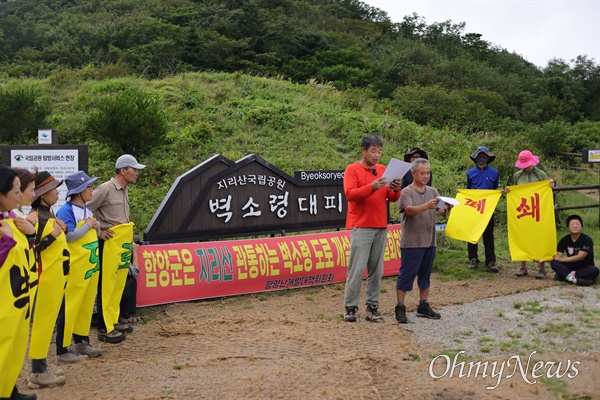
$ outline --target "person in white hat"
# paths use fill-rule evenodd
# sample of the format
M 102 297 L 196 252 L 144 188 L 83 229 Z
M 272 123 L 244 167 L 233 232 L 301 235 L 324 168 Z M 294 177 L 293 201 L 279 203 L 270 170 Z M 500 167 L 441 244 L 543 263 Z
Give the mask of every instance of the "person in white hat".
M 102 266 L 102 254 L 104 242 L 114 236 L 110 228 L 130 222 L 130 215 L 128 191 L 129 185 L 137 183 L 140 170 L 147 166 L 140 164 L 131 154 L 124 154 L 118 158 L 115 164 L 115 176 L 108 181 L 98 186 L 93 192 L 92 200 L 86 204 L 96 216 L 100 226 L 100 230 L 98 234 L 99 244 L 100 263 Z M 105 323 L 101 305 L 102 303 L 101 293 L 102 267 L 100 272 L 97 302 L 98 328 L 98 340 L 110 343 L 119 343 L 126 339 L 126 334 L 133 331 L 133 327 L 128 324 L 116 324 L 113 330 L 107 328 Z
M 549 180 L 552 187 L 554 187 L 554 181 L 549 178 L 546 173 L 537 167 L 539 163 L 539 157 L 532 154 L 532 152 L 528 150 L 524 150 L 519 153 L 515 166 L 520 169 L 514 174 L 513 179 L 515 185 L 523 184 L 542 181 Z M 535 277 L 537 279 L 542 279 L 546 277 L 545 264 L 543 261 L 538 261 L 538 272 Z M 528 275 L 527 266 L 527 261 L 521 261 L 520 269 L 514 274 L 519 277 Z

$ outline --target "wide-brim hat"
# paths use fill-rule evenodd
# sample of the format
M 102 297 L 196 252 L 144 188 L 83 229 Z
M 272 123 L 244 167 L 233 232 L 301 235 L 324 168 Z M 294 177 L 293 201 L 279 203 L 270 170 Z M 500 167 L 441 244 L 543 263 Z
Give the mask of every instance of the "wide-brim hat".
M 487 164 L 489 164 L 494 161 L 496 157 L 490 153 L 489 149 L 487 147 L 483 146 L 479 146 L 475 152 L 470 157 L 476 164 L 476 159 L 478 154 L 482 153 L 486 154 L 489 158 L 487 162 Z
M 68 190 L 66 197 L 67 198 L 70 196 L 83 192 L 90 184 L 98 180 L 96 177 L 92 178 L 87 175 L 84 171 L 78 171 L 68 176 L 65 180 L 65 183 Z
M 38 175 L 35 181 L 35 190 L 34 188 L 35 197 L 34 201 L 36 201 L 39 197 L 53 189 L 54 189 L 61 185 L 64 181 L 59 181 L 54 178 L 49 172 L 45 171 L 41 171 Z
M 530 166 L 535 166 L 539 164 L 539 157 L 532 154 L 530 150 L 524 150 L 519 153 L 518 158 L 515 164 L 516 168 L 524 169 Z
M 406 162 L 410 162 L 410 159 L 413 155 L 418 154 L 421 158 L 428 159 L 428 156 L 426 152 L 417 147 L 415 147 L 410 149 L 408 153 L 404 154 L 404 161 Z

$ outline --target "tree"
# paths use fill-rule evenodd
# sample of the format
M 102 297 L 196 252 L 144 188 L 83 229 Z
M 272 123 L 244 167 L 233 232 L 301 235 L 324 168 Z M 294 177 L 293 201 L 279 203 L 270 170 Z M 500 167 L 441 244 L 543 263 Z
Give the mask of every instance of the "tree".
M 110 146 L 121 152 L 139 155 L 148 155 L 152 148 L 159 145 L 165 138 L 168 126 L 167 118 L 161 106 L 159 99 L 139 89 L 129 88 L 120 93 L 104 98 L 98 105 L 98 111 L 91 115 L 87 124 L 88 129 L 97 140 Z

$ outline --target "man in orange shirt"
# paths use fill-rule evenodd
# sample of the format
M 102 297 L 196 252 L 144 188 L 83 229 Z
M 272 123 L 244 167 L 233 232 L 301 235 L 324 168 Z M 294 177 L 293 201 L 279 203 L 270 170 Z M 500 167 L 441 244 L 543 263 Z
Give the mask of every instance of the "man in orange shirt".
M 347 323 L 356 321 L 363 274 L 366 266 L 368 273 L 365 292 L 367 311 L 366 321 L 379 321 L 384 319 L 378 310 L 381 281 L 383 270 L 384 255 L 387 239 L 388 201 L 396 202 L 400 196 L 401 180 L 395 180 L 389 183 L 382 177 L 385 170 L 385 166 L 378 164 L 382 153 L 383 141 L 380 136 L 368 135 L 361 139 L 362 159 L 348 166 L 344 174 L 344 189 L 348 204 L 346 223 L 346 228 L 350 230 L 351 243 L 344 299 L 346 313 L 344 319 Z

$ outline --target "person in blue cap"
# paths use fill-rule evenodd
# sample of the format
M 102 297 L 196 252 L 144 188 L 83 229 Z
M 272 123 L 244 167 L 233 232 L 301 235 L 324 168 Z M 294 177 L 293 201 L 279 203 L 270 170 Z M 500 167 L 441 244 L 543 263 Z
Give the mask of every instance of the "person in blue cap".
M 68 227 L 66 238 L 71 256 L 71 269 L 57 323 L 56 334 L 57 362 L 61 364 L 74 364 L 101 355 L 101 349 L 91 346 L 89 334 L 98 280 L 98 240 L 96 230 L 99 226 L 87 204 L 92 198 L 92 185 L 98 178 L 91 178 L 83 171 L 78 171 L 66 177 L 65 181 L 68 191 L 66 197 L 68 201 L 59 209 L 57 215 Z M 72 335 L 75 344 L 70 347 Z
M 467 189 L 480 189 L 489 190 L 498 189 L 499 183 L 499 174 L 498 170 L 488 165 L 495 160 L 495 156 L 491 154 L 489 149 L 484 146 L 479 146 L 475 152 L 470 157 L 477 165 L 467 171 Z M 496 262 L 494 239 L 493 228 L 494 230 L 494 216 L 493 214 L 487 226 L 483 233 L 483 240 L 485 251 L 485 264 L 490 272 L 499 272 Z M 472 269 L 479 267 L 478 250 L 478 244 L 468 243 L 469 268 Z

